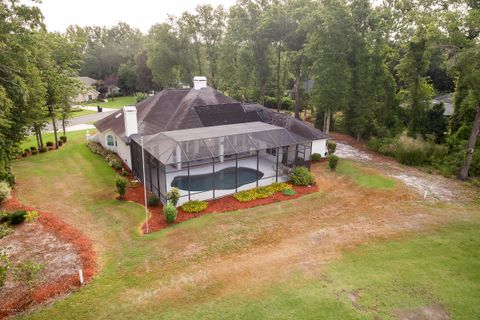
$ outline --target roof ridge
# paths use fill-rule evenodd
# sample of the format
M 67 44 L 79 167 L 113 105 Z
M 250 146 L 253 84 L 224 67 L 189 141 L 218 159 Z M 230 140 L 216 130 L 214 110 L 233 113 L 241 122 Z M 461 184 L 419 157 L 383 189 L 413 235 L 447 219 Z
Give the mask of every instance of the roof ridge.
M 182 120 L 186 116 L 184 115 L 188 112 L 189 108 L 184 108 L 187 101 L 187 97 L 190 101 L 198 97 L 200 92 L 200 90 L 190 89 L 190 90 L 182 99 L 179 103 L 178 106 L 175 111 L 170 118 L 165 127 L 166 127 L 167 131 L 171 130 L 171 126 L 172 122 L 177 123 L 181 121 L 181 119 L 177 118 L 177 115 L 183 114 Z M 188 96 L 193 95 L 192 99 Z

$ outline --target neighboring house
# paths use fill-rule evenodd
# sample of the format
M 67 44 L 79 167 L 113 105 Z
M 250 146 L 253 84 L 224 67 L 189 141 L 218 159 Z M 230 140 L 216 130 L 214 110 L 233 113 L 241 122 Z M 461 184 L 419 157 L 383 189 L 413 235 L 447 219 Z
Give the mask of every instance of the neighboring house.
M 72 99 L 75 102 L 79 103 L 97 99 L 100 94 L 94 87 L 98 82 L 99 81 L 89 77 L 76 77 L 75 79 L 79 81 L 82 85 L 80 92 L 77 96 Z
M 121 89 L 117 86 L 115 85 L 111 85 L 107 87 L 107 95 L 110 96 L 114 96 L 118 94 L 119 94 Z
M 454 114 L 453 113 L 454 109 L 453 108 L 453 93 L 435 97 L 432 99 L 432 103 L 433 105 L 443 103 L 444 109 L 445 109 L 444 114 L 444 115 L 449 117 Z
M 166 200 L 166 193 L 173 187 L 179 187 L 181 195 L 180 203 L 193 199 L 211 199 L 255 187 L 288 180 L 291 168 L 300 165 L 309 167 L 312 152 L 326 156 L 326 134 L 290 116 L 278 113 L 258 104 L 243 104 L 206 85 L 206 77 L 194 77 L 194 89 L 170 89 L 159 92 L 134 106 L 128 106 L 95 123 L 98 132 L 95 139 L 105 147 L 117 153 L 137 178 L 143 181 L 143 163 L 145 163 L 145 182 L 148 189 L 159 196 L 164 204 Z

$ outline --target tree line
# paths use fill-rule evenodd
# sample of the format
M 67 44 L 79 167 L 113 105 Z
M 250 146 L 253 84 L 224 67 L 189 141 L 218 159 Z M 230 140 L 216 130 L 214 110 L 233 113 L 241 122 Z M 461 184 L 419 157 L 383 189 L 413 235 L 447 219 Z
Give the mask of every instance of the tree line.
M 61 85 L 69 87 L 67 79 L 72 73 L 116 83 L 127 94 L 171 87 L 189 86 L 194 75 L 207 75 L 209 85 L 240 101 L 261 103 L 282 110 L 289 106 L 281 102 L 289 95 L 294 101 L 292 108 L 295 117 L 310 120 L 327 134 L 330 130 L 343 131 L 358 139 L 388 141 L 404 133 L 411 137 L 430 141 L 441 148 L 435 149 L 433 163 L 448 163 L 448 173 L 457 174 L 472 164 L 472 174 L 480 177 L 480 154 L 475 148 L 478 129 L 474 124 L 480 105 L 480 53 L 479 44 L 480 22 L 480 3 L 476 0 L 386 0 L 373 6 L 368 0 L 240 0 L 228 10 L 221 6 L 200 5 L 193 11 L 170 17 L 167 22 L 156 24 L 145 34 L 125 23 L 110 27 L 92 26 L 88 27 L 70 26 L 64 34 L 46 32 L 39 9 L 21 6 L 18 1 L 2 1 L 2 11 L 20 21 L 4 20 L 0 37 L 19 46 L 6 45 L 10 49 L 0 51 L 1 95 L 19 133 L 9 147 L 15 148 L 26 127 L 42 127 L 37 112 L 52 116 L 65 114 L 69 91 L 59 89 Z M 432 96 L 454 92 L 454 114 L 448 119 L 444 116 L 442 105 L 432 105 Z M 26 81 L 23 100 L 15 93 L 18 87 L 12 84 L 17 75 Z M 15 63 L 13 70 L 9 78 L 4 78 L 5 66 Z M 29 115 L 17 120 L 14 114 L 17 110 Z M 7 54 L 8 50 L 23 50 L 12 54 L 11 61 Z M 17 28 L 14 37 L 7 28 Z M 63 78 L 53 82 L 49 76 Z M 378 149 L 386 148 L 383 141 Z

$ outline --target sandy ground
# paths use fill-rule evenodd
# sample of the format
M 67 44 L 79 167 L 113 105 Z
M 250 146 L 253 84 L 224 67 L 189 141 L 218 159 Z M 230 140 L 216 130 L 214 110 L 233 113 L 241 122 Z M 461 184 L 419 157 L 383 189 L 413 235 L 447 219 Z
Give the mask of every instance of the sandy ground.
M 15 228 L 15 232 L 1 239 L 0 240 L 0 248 L 5 251 L 11 263 L 15 263 L 28 261 L 32 261 L 43 266 L 39 274 L 39 280 L 40 286 L 51 283 L 54 283 L 66 276 L 78 274 L 78 270 L 82 267 L 81 261 L 72 244 L 60 240 L 56 235 L 49 231 L 40 223 L 24 223 Z M 9 275 L 5 284 L 0 291 L 0 308 L 4 299 L 18 290 L 20 284 Z
M 469 198 L 469 191 L 462 182 L 452 179 L 446 178 L 442 176 L 423 172 L 415 168 L 399 164 L 393 160 L 368 150 L 357 143 L 353 142 L 351 138 L 341 135 L 334 135 L 334 140 L 337 140 L 337 146 L 335 154 L 341 158 L 355 160 L 359 161 L 363 164 L 378 169 L 383 174 L 397 179 L 401 181 L 406 185 L 417 192 L 421 196 L 427 199 L 452 202 Z

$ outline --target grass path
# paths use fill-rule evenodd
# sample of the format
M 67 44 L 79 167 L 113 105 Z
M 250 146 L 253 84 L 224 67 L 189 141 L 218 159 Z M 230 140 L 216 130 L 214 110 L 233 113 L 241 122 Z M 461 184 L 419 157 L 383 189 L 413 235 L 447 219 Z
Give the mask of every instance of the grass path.
M 137 204 L 117 201 L 113 190 L 115 174 L 100 157 L 91 153 L 84 144 L 84 132 L 69 134 L 69 142 L 60 150 L 16 161 L 14 167 L 18 180 L 19 199 L 41 209 L 53 212 L 88 235 L 94 242 L 99 258 L 100 272 L 87 286 L 48 307 L 20 318 L 37 319 L 346 319 L 370 319 L 378 315 L 384 318 L 392 318 L 397 310 L 436 302 L 441 303 L 452 316 L 468 319 L 471 315 L 480 316 L 480 306 L 471 302 L 480 296 L 479 280 L 479 208 L 475 203 L 453 204 L 421 202 L 416 195 L 400 183 L 388 188 L 369 188 L 357 183 L 355 177 L 342 173 L 330 173 L 323 164 L 313 168 L 321 187 L 321 192 L 298 199 L 231 213 L 207 215 L 146 236 L 139 236 L 138 229 L 143 221 L 143 208 Z M 358 291 L 360 307 L 352 304 L 347 293 Z

